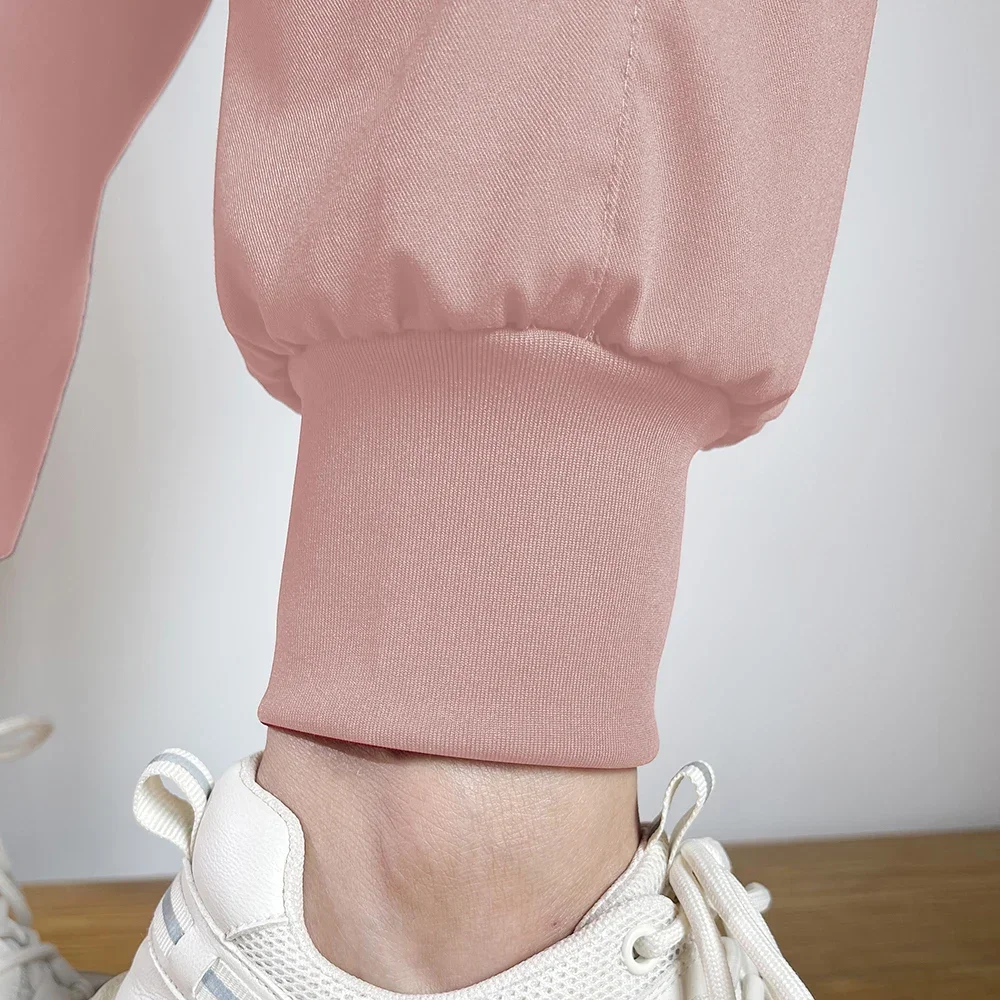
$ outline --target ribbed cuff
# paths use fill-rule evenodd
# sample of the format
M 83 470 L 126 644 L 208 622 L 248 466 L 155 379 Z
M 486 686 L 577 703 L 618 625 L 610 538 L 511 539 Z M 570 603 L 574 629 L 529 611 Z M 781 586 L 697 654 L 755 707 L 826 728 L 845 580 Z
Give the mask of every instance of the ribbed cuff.
M 581 767 L 631 767 L 655 757 L 654 688 L 675 588 L 688 464 L 695 451 L 724 432 L 726 412 L 722 394 L 653 364 L 630 359 L 566 332 L 502 331 L 329 342 L 295 357 L 290 375 L 302 401 L 301 441 L 278 615 L 277 646 L 272 678 L 259 712 L 263 723 L 340 740 L 462 758 Z

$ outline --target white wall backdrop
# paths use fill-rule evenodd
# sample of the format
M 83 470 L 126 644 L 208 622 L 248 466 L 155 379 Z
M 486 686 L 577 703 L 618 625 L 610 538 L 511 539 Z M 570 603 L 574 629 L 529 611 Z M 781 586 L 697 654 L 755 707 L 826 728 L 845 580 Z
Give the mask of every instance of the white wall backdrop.
M 643 810 L 651 815 L 667 774 L 692 755 L 713 760 L 721 780 L 703 828 L 730 839 L 942 828 L 1000 823 L 1000 534 L 995 513 L 1000 475 L 997 404 L 1000 388 L 1000 189 L 997 184 L 1000 5 L 988 0 L 882 0 L 841 234 L 815 347 L 800 391 L 783 418 L 751 443 L 696 459 L 692 472 L 682 577 L 659 690 L 662 754 L 643 774 Z M 138 829 L 130 814 L 131 786 L 148 757 L 172 743 L 191 748 L 217 770 L 262 743 L 254 712 L 268 668 L 298 421 L 248 378 L 219 317 L 212 272 L 211 217 L 213 154 L 226 10 L 217 2 L 180 70 L 123 160 L 106 193 L 82 347 L 27 528 L 15 556 L 0 565 L 0 713 L 44 713 L 58 725 L 55 738 L 32 758 L 0 770 L 0 829 L 24 879 L 117 876 L 173 870 L 172 850 Z

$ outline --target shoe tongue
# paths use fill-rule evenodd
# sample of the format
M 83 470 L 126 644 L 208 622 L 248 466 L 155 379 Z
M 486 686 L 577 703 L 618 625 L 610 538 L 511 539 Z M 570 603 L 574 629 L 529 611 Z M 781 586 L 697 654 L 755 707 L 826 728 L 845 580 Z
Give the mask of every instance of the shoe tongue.
M 577 929 L 582 929 L 602 916 L 610 909 L 650 895 L 661 895 L 667 886 L 667 849 L 663 836 L 642 843 L 625 871 L 594 905 L 581 921 Z
M 303 854 L 301 827 L 291 812 L 256 783 L 255 777 L 259 758 L 257 754 L 238 763 L 224 773 L 213 788 L 195 838 L 192 860 L 193 879 L 206 908 L 224 933 L 272 921 L 284 915 L 286 870 L 290 860 L 297 866 L 297 872 L 288 871 L 290 885 L 300 880 Z

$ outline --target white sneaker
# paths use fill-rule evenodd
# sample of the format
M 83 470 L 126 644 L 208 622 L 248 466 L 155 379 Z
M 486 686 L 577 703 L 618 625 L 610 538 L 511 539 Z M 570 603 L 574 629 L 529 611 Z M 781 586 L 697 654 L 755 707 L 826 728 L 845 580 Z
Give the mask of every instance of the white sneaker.
M 32 916 L 25 899 L 11 873 L 6 853 L 0 843 L 0 1000 L 86 1000 L 94 993 L 94 986 L 66 962 L 52 945 L 41 942 L 37 933 L 32 927 Z M 47 722 L 18 717 L 0 721 L 0 761 L 12 760 L 29 753 L 43 742 L 52 730 Z
M 227 771 L 213 789 L 210 773 L 192 754 L 174 749 L 157 756 L 141 776 L 133 803 L 141 825 L 176 844 L 185 855 L 181 871 L 164 896 L 129 972 L 105 985 L 95 1000 L 397 1000 L 401 995 L 369 985 L 336 968 L 316 951 L 305 928 L 302 903 L 303 835 L 295 815 L 255 782 L 258 756 L 248 758 Z M 628 868 L 567 938 L 503 973 L 469 988 L 438 995 L 453 1000 L 811 1000 L 809 992 L 785 961 L 760 915 L 770 900 L 762 886 L 743 887 L 732 874 L 724 851 L 715 840 L 682 840 L 710 794 L 714 780 L 710 767 L 696 762 L 679 771 L 667 789 L 663 813 Z M 694 786 L 697 801 L 668 836 L 663 818 L 677 789 L 687 778 Z M 183 792 L 184 800 L 167 791 L 161 779 L 169 779 Z

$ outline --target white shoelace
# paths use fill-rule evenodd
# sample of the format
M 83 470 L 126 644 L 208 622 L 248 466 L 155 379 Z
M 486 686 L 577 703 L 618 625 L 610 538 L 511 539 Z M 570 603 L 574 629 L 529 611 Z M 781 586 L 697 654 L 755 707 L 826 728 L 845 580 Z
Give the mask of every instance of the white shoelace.
M 12 942 L 15 946 L 0 953 L 0 974 L 19 967 L 26 967 L 36 962 L 47 962 L 55 979 L 82 1000 L 92 994 L 91 986 L 71 968 L 59 954 L 55 946 L 41 941 L 37 932 L 32 927 L 32 915 L 24 896 L 9 870 L 6 854 L 0 844 L 0 941 Z M 14 760 L 31 752 L 44 742 L 51 731 L 51 726 L 45 721 L 21 717 L 0 720 L 0 761 Z
M 24 966 L 36 961 L 50 961 L 58 957 L 58 952 L 53 945 L 41 942 L 36 931 L 30 927 L 31 915 L 23 896 L 8 872 L 0 869 L 0 940 L 12 941 L 17 946 L 4 954 L 0 954 L 0 975 L 18 966 Z
M 647 929 L 636 938 L 632 946 L 640 961 L 650 966 L 675 952 L 688 933 L 696 946 L 711 1000 L 737 1000 L 737 983 L 742 1000 L 813 1000 L 812 996 L 782 954 L 762 915 L 771 902 L 767 888 L 755 883 L 744 886 L 733 876 L 729 859 L 720 843 L 708 837 L 685 841 L 683 837 L 712 792 L 715 775 L 706 763 L 696 762 L 681 769 L 668 786 L 661 818 L 651 838 L 663 837 L 669 846 L 668 882 L 677 900 L 659 927 Z M 686 778 L 695 787 L 696 801 L 667 839 L 664 824 L 673 796 Z M 720 919 L 726 935 L 719 928 Z

